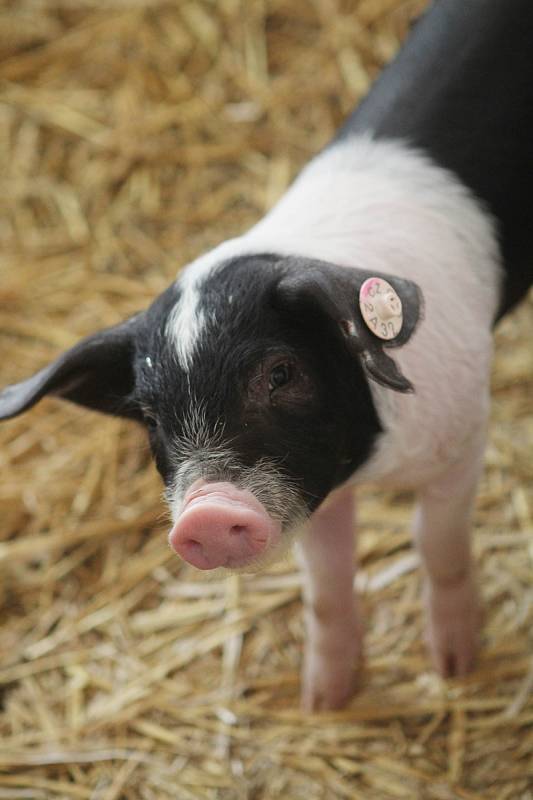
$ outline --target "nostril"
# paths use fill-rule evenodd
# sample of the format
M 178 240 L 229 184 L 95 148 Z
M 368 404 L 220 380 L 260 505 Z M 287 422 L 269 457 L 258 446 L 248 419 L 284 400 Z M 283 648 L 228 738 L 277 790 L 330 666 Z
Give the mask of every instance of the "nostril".
M 191 538 L 185 541 L 184 544 L 187 549 L 191 554 L 196 553 L 203 556 L 203 548 L 202 544 L 198 541 Z
M 246 526 L 240 525 L 233 525 L 230 529 L 230 534 L 235 535 L 243 535 L 247 530 Z

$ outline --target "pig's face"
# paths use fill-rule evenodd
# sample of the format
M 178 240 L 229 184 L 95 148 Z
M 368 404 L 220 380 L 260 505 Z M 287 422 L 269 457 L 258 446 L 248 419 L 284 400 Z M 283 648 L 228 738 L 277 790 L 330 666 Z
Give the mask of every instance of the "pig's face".
M 174 522 L 170 537 L 171 546 L 187 561 L 205 570 L 221 566 L 248 570 L 273 559 L 288 543 L 291 531 L 368 457 L 380 428 L 365 373 L 397 390 L 408 390 L 410 386 L 360 320 L 356 288 L 369 274 L 318 262 L 268 255 L 242 256 L 217 265 L 200 278 L 186 274 L 157 299 L 149 309 L 121 325 L 88 338 L 32 378 L 0 394 L 0 417 L 14 416 L 35 403 L 45 393 L 56 394 L 97 409 L 134 418 L 146 425 L 154 458 L 164 480 Z M 418 291 L 411 283 L 396 281 L 408 319 L 404 341 L 415 327 L 419 309 Z
M 175 524 L 169 541 L 182 556 L 199 567 L 230 566 L 237 569 L 252 560 L 262 562 L 285 545 L 289 532 L 367 457 L 379 427 L 366 380 L 344 346 L 333 337 L 326 322 L 302 307 L 298 314 L 283 297 L 284 264 L 269 256 L 240 258 L 221 265 L 191 291 L 186 281 L 171 289 L 172 303 L 160 298 L 147 313 L 145 334 L 139 336 L 133 402 L 143 411 L 156 463 L 165 481 Z M 181 339 L 185 324 L 182 317 L 187 317 L 187 347 Z

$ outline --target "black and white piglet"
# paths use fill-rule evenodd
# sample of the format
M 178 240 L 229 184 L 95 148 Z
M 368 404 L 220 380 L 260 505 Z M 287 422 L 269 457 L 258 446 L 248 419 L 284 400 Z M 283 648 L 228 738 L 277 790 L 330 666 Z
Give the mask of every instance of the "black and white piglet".
M 182 558 L 200 568 L 252 571 L 279 556 L 306 519 L 299 543 L 304 572 L 308 635 L 304 674 L 304 701 L 309 708 L 340 707 L 351 695 L 361 646 L 359 613 L 353 594 L 354 559 L 353 486 L 369 480 L 417 490 L 415 537 L 424 566 L 430 647 L 434 663 L 442 674 L 463 674 L 471 667 L 476 651 L 479 624 L 478 603 L 469 552 L 470 517 L 482 462 L 489 402 L 493 323 L 527 291 L 533 262 L 533 206 L 530 199 L 533 158 L 533 5 L 527 0 L 437 0 L 413 30 L 404 48 L 330 145 L 309 164 L 271 212 L 246 234 L 224 243 L 180 272 L 179 277 L 144 313 L 86 339 L 32 377 L 0 394 L 0 418 L 17 416 L 49 393 L 95 409 L 135 419 L 146 425 L 157 466 L 165 482 L 173 519 L 169 543 Z

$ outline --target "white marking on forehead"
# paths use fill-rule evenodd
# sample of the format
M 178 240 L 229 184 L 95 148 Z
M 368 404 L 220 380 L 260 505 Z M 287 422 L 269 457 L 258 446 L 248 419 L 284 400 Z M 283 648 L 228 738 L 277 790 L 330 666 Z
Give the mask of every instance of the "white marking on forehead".
M 145 357 L 145 362 L 150 369 L 154 368 L 153 367 L 153 363 L 149 355 Z
M 177 351 L 178 360 L 182 368 L 186 370 L 190 368 L 193 354 L 205 326 L 205 315 L 203 310 L 199 308 L 200 293 L 197 286 L 206 276 L 210 270 L 206 268 L 202 272 L 192 269 L 190 273 L 186 273 L 180 282 L 182 291 L 180 298 L 170 315 L 167 325 L 167 331 L 173 340 Z
M 188 371 L 192 364 L 193 355 L 204 332 L 208 321 L 216 322 L 212 311 L 207 316 L 204 310 L 199 307 L 202 285 L 217 267 L 230 257 L 244 254 L 245 246 L 242 239 L 234 239 L 223 243 L 213 250 L 197 259 L 184 269 L 177 282 L 181 290 L 181 296 L 168 318 L 166 329 L 167 334 L 175 344 L 179 363 L 184 370 Z

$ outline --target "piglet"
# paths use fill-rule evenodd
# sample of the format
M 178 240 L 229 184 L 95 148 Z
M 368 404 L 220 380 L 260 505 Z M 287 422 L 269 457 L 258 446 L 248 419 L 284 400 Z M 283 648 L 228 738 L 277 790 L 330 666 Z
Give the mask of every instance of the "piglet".
M 143 423 L 164 482 L 173 520 L 168 542 L 180 557 L 200 569 L 252 572 L 280 557 L 299 532 L 307 630 L 302 699 L 308 709 L 340 708 L 352 696 L 361 652 L 361 620 L 353 589 L 355 562 L 354 487 L 367 480 L 417 491 L 414 537 L 423 565 L 430 656 L 441 675 L 463 675 L 472 667 L 478 646 L 479 608 L 469 544 L 471 517 L 486 436 L 493 324 L 527 292 L 533 261 L 533 217 L 530 191 L 533 159 L 533 5 L 527 0 L 438 0 L 416 25 L 402 50 L 328 147 L 309 164 L 270 213 L 245 234 L 220 245 L 180 271 L 178 279 L 144 311 L 114 327 L 91 335 L 32 377 L 5 389 L 0 396 L 0 419 L 17 416 L 48 394 Z

